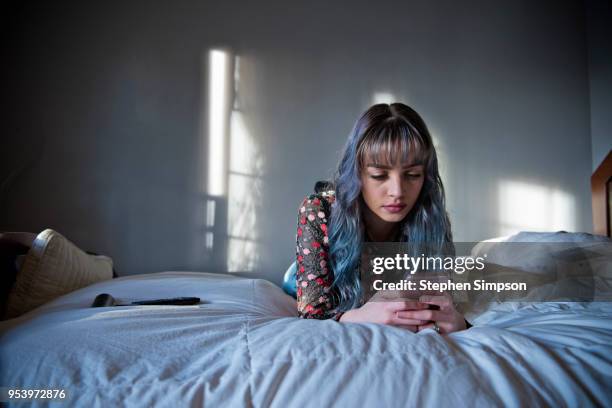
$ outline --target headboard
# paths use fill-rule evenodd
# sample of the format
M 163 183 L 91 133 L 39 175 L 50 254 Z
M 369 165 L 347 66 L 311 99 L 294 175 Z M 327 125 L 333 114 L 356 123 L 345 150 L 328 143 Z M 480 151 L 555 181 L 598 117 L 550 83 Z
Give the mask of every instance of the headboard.
M 594 233 L 600 235 L 612 237 L 612 149 L 597 169 L 596 169 L 591 178 L 592 196 L 593 220 Z

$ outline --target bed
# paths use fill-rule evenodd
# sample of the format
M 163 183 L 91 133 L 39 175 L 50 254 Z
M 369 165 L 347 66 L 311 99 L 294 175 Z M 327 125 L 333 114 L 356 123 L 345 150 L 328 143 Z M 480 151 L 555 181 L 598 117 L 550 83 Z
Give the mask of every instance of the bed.
M 109 406 L 254 406 L 258 407 L 319 406 L 612 406 L 612 302 L 534 302 L 490 303 L 466 314 L 475 327 L 443 337 L 430 329 L 416 334 L 390 326 L 297 319 L 295 300 L 269 281 L 218 274 L 170 271 L 159 273 L 122 277 L 91 285 L 56 299 L 20 317 L 0 323 L 0 384 L 13 387 L 65 389 L 70 406 L 104 407 Z M 93 298 L 103 292 L 124 299 L 149 297 L 198 296 L 203 303 L 192 306 L 141 306 L 90 308 Z M 612 292 L 612 271 L 606 270 L 601 276 Z M 63 401 L 50 403 L 65 406 Z

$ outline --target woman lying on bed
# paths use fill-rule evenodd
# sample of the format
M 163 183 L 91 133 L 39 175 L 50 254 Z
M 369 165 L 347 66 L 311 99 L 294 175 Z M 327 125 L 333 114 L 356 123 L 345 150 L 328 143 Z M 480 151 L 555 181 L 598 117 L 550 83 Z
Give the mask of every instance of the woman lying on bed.
M 303 318 L 332 319 L 342 322 L 369 322 L 394 325 L 415 332 L 431 327 L 439 333 L 449 333 L 465 329 L 470 325 L 455 308 L 450 295 L 446 292 L 439 296 L 423 296 L 417 301 L 369 301 L 363 305 L 359 276 L 359 262 L 363 242 L 418 242 L 432 244 L 440 249 L 452 242 L 451 226 L 445 208 L 444 190 L 438 171 L 436 152 L 424 121 L 412 108 L 400 103 L 378 104 L 367 110 L 356 123 L 346 145 L 332 185 L 328 190 L 306 197 L 300 206 L 297 233 L 297 301 L 299 316 Z M 439 310 L 428 309 L 429 305 L 437 305 Z

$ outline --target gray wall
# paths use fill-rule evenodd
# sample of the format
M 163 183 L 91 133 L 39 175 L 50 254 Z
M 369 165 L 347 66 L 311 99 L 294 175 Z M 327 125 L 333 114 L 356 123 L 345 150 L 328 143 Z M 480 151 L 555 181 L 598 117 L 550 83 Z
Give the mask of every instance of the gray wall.
M 588 59 L 590 91 L 590 106 L 591 118 L 590 122 L 592 139 L 592 170 L 596 169 L 612 148 L 612 41 L 612 3 L 606 0 L 586 0 L 588 51 Z
M 3 97 L 2 188 L 0 200 L 0 229 L 37 231 L 51 226 L 84 248 L 112 255 L 121 275 L 171 270 L 224 271 L 228 255 L 234 269 L 278 282 L 293 257 L 297 206 L 316 181 L 330 176 L 353 121 L 383 92 L 416 108 L 429 125 L 438 148 L 456 240 L 479 240 L 524 229 L 592 231 L 589 179 L 592 165 L 584 3 L 576 1 L 484 1 L 300 2 L 287 9 L 287 2 L 125 2 L 112 5 L 62 1 L 35 6 L 21 1 L 3 25 Z M 208 53 L 214 47 L 226 47 L 240 62 L 237 67 L 235 114 L 241 125 L 234 125 L 228 137 L 249 153 L 244 157 L 232 152 L 229 198 L 218 201 L 213 249 L 206 249 L 208 89 Z

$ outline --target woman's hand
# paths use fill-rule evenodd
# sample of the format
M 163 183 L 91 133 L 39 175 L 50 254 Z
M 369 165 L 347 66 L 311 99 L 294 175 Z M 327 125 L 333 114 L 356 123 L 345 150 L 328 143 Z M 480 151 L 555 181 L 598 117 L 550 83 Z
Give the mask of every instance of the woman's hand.
M 424 304 L 437 305 L 439 310 L 428 309 L 426 310 L 418 310 L 402 311 L 398 312 L 399 317 L 406 319 L 421 320 L 426 322 L 418 325 L 417 331 L 435 327 L 434 322 L 438 325 L 440 334 L 447 334 L 466 329 L 466 324 L 464 316 L 456 310 L 449 292 L 443 292 L 440 296 L 428 295 L 424 295 L 419 298 L 419 301 Z
M 400 314 L 414 312 L 427 308 L 428 304 L 417 301 L 373 301 L 371 300 L 359 308 L 350 310 L 344 313 L 340 319 L 341 322 L 364 322 L 386 324 L 406 329 L 412 332 L 416 332 L 419 327 L 429 322 L 420 318 L 404 317 Z

